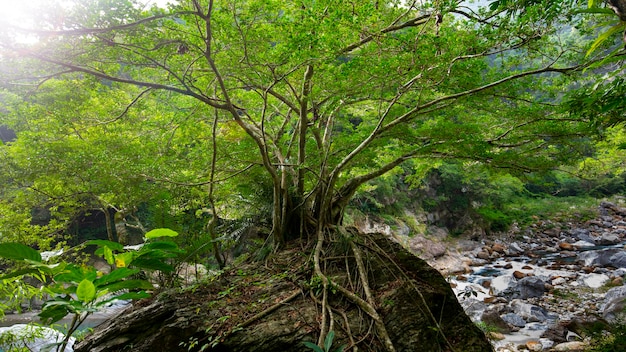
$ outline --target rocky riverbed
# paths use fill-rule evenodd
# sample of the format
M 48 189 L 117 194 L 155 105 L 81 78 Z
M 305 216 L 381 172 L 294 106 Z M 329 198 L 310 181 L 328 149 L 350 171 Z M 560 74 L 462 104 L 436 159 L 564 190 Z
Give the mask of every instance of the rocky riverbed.
M 454 265 L 447 267 L 450 282 L 469 316 L 490 332 L 496 351 L 559 351 L 582 350 L 587 347 L 589 330 L 600 330 L 624 314 L 626 291 L 624 280 L 626 273 L 626 209 L 610 202 L 601 202 L 597 218 L 583 222 L 556 223 L 551 221 L 543 221 L 526 230 L 515 230 L 500 240 L 483 241 L 478 244 L 463 243 L 458 253 L 431 259 L 434 265 L 440 268 L 447 262 Z
M 448 233 L 443 229 L 429 228 L 427 236 L 410 236 L 408 225 L 393 226 L 367 221 L 359 225 L 361 231 L 387 233 L 447 276 L 467 314 L 478 324 L 488 331 L 497 352 L 531 351 L 579 351 L 589 346 L 588 329 L 602 329 L 623 315 L 626 297 L 624 281 L 626 274 L 626 205 L 602 202 L 594 219 L 583 221 L 572 220 L 568 222 L 540 221 L 526 229 L 515 228 L 497 239 L 450 241 Z

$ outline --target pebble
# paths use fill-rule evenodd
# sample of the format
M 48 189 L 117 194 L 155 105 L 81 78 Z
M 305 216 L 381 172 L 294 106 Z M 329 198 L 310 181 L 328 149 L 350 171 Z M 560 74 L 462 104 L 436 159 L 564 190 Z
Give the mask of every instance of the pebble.
M 542 351 L 543 349 L 543 345 L 538 341 L 530 341 L 526 343 L 526 347 L 527 347 L 529 351 Z
M 492 252 L 496 252 L 502 254 L 504 254 L 506 250 L 506 248 L 504 245 L 497 243 L 491 247 Z
M 520 279 L 525 277 L 528 276 L 524 273 L 519 271 L 515 271 L 514 270 L 513 275 L 516 279 Z
M 487 335 L 488 338 L 492 340 L 501 340 L 505 339 L 505 335 L 501 333 L 497 332 L 489 332 Z

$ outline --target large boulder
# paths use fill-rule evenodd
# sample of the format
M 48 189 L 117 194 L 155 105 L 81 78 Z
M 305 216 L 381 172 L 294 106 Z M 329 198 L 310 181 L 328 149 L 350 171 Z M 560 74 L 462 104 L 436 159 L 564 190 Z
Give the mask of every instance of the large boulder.
M 602 245 L 612 245 L 617 244 L 621 242 L 621 237 L 618 235 L 614 233 L 610 232 L 604 232 L 601 237 L 596 240 L 596 243 Z
M 606 292 L 603 303 L 600 308 L 602 314 L 604 318 L 610 321 L 617 320 L 615 319 L 625 318 L 626 298 L 626 286 L 622 286 L 613 288 Z
M 616 254 L 624 250 L 620 248 L 608 248 L 600 250 L 593 250 L 580 252 L 576 258 L 586 266 L 590 267 L 595 266 L 607 266 L 612 265 L 611 261 L 611 257 Z
M 517 327 L 523 328 L 527 323 L 522 317 L 514 313 L 506 313 L 501 316 L 501 317 L 505 322 L 514 326 Z
M 528 322 L 545 322 L 550 317 L 547 311 L 539 306 L 524 302 L 520 300 L 514 300 L 510 303 L 514 313 L 518 315 Z
M 190 289 L 164 292 L 151 301 L 136 305 L 116 318 L 100 326 L 76 346 L 76 352 L 106 352 L 131 350 L 137 352 L 182 351 L 193 345 L 196 351 L 207 345 L 211 351 L 253 351 L 257 352 L 270 351 L 299 352 L 304 351 L 303 341 L 316 342 L 319 335 L 322 282 L 312 280 L 309 253 L 303 253 L 299 243 L 274 254 L 263 263 L 253 262 L 242 264 L 225 271 L 210 282 Z M 377 310 L 396 351 L 430 351 L 447 350 L 484 352 L 493 350 L 485 335 L 465 314 L 449 284 L 440 273 L 396 243 L 379 234 L 360 234 L 357 238 L 364 262 L 369 271 L 369 282 Z M 360 351 L 383 351 L 383 345 L 373 336 L 381 336 L 367 314 L 345 295 L 330 287 L 328 293 L 328 309 L 333 308 L 335 345 L 352 343 L 345 331 L 350 331 Z M 336 245 L 325 250 L 326 275 L 346 288 L 357 289 L 354 258 L 344 246 Z
M 519 290 L 519 298 L 524 299 L 535 297 L 542 297 L 546 290 L 546 285 L 544 281 L 540 278 L 535 276 L 529 276 L 525 277 L 518 281 L 518 285 L 517 286 Z
M 594 243 L 594 238 L 590 235 L 590 231 L 587 229 L 580 228 L 576 228 L 569 231 L 570 235 L 577 239 L 578 240 L 590 243 Z
M 611 265 L 617 268 L 626 268 L 626 251 L 620 251 L 609 258 Z

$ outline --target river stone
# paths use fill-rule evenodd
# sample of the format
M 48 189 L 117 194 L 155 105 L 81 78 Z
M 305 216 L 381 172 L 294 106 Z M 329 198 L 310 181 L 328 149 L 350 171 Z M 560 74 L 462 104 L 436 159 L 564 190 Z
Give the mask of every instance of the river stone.
M 490 327 L 495 327 L 499 333 L 508 333 L 512 332 L 511 325 L 504 320 L 498 313 L 497 311 L 493 310 L 488 310 L 483 313 L 480 319 L 485 324 Z
M 610 281 L 610 277 L 605 274 L 591 273 L 589 274 L 581 275 L 578 280 L 580 283 L 588 287 L 593 288 L 598 288 L 603 286 L 608 282 Z
M 578 248 L 586 248 L 595 247 L 595 243 L 586 241 L 580 240 L 576 242 L 573 245 Z
M 51 328 L 24 324 L 16 324 L 9 327 L 0 327 L 0 338 L 3 344 L 0 344 L 0 350 L 8 350 L 25 349 L 32 352 L 49 351 L 48 347 L 53 346 L 52 351 L 56 351 L 56 344 L 61 343 L 65 337 L 64 334 Z M 71 337 L 64 352 L 73 352 L 73 346 L 75 342 L 75 338 Z
M 512 313 L 508 313 L 500 316 L 506 322 L 514 326 L 522 328 L 526 325 L 526 321 L 520 316 L 518 314 Z
M 538 351 L 542 351 L 544 348 L 543 344 L 541 342 L 537 341 L 531 341 L 527 342 L 526 345 L 525 345 L 529 351 L 533 351 L 537 352 Z
M 613 288 L 606 292 L 603 303 L 600 308 L 600 310 L 604 318 L 610 321 L 613 321 L 624 316 L 624 309 L 626 306 L 626 286 L 621 286 Z
M 514 242 L 508 246 L 507 254 L 511 256 L 514 256 L 522 254 L 524 251 L 519 244 L 520 243 Z
M 622 251 L 611 256 L 609 260 L 611 265 L 617 268 L 626 268 L 626 252 Z
M 504 254 L 506 250 L 506 248 L 503 244 L 499 243 L 495 243 L 491 248 L 491 251 L 494 252 L 502 254 Z
M 481 315 L 487 310 L 487 305 L 485 302 L 474 299 L 466 299 L 460 301 L 463 307 L 466 314 L 471 317 L 473 321 L 480 320 Z
M 540 338 L 539 340 L 543 347 L 543 350 L 548 350 L 554 346 L 555 342 L 549 339 L 545 338 Z
M 440 257 L 446 254 L 447 248 L 443 243 L 438 242 L 434 242 L 427 246 L 426 249 L 428 254 L 435 258 Z
M 542 333 L 541 338 L 547 339 L 553 341 L 556 343 L 566 342 L 566 335 L 568 331 L 563 325 L 559 324 L 554 324 L 556 325 L 550 325 L 547 330 Z
M 617 235 L 613 233 L 608 232 L 604 232 L 606 233 L 603 233 L 600 239 L 598 239 L 597 243 L 601 245 L 613 245 L 619 243 L 622 239 Z
M 511 308 L 513 309 L 514 313 L 520 316 L 528 322 L 545 322 L 548 318 L 548 313 L 542 308 L 538 306 L 521 301 L 521 300 L 516 299 L 511 302 Z
M 545 286 L 545 282 L 540 278 L 535 276 L 528 276 L 530 277 L 525 277 L 518 281 L 519 298 L 524 299 L 535 297 L 541 297 L 546 290 Z
M 578 260 L 584 263 L 585 266 L 604 266 L 611 265 L 610 258 L 617 253 L 624 251 L 619 248 L 608 248 L 601 250 L 592 250 L 579 253 L 577 257 Z
M 478 259 L 487 260 L 491 257 L 487 251 L 481 251 L 477 253 L 476 256 Z
M 626 268 L 618 268 L 617 270 L 613 271 L 613 275 L 617 277 L 618 276 L 622 277 L 626 276 Z
M 555 346 L 552 350 L 553 351 L 559 351 L 557 352 L 566 351 L 584 351 L 587 346 L 584 342 L 578 341 L 570 341 L 572 342 L 567 342 L 561 343 Z
M 594 243 L 594 239 L 590 236 L 590 233 L 588 229 L 577 228 L 569 231 L 570 235 L 581 241 L 587 242 Z
M 509 295 L 513 293 L 516 289 L 517 285 L 517 280 L 512 276 L 506 275 L 502 275 L 492 279 L 491 288 L 492 292 L 496 295 Z

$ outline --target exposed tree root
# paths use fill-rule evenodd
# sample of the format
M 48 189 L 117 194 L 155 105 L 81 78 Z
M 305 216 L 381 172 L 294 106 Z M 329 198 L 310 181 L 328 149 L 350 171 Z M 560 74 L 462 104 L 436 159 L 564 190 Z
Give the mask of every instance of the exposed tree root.
M 79 352 L 120 352 L 131 343 L 136 352 L 151 352 L 188 346 L 190 351 L 211 350 L 218 352 L 249 351 L 275 351 L 300 352 L 305 349 L 301 342 L 306 341 L 323 345 L 329 333 L 334 332 L 333 350 L 343 344 L 349 352 L 412 351 L 418 346 L 432 352 L 477 352 L 490 351 L 490 345 L 482 333 L 463 312 L 448 284 L 439 273 L 398 245 L 379 235 L 356 235 L 350 230 L 329 229 L 319 233 L 309 256 L 303 253 L 299 244 L 270 255 L 264 266 L 253 260 L 228 269 L 210 282 L 188 291 L 177 291 L 163 295 L 147 305 L 137 306 L 123 317 L 103 327 L 80 344 Z
M 323 288 L 322 297 L 322 313 L 320 331 L 320 335 L 318 339 L 318 345 L 322 346 L 327 333 L 332 330 L 333 321 L 332 318 L 332 310 L 328 306 L 328 300 L 327 298 L 329 286 L 338 291 L 349 300 L 355 304 L 372 318 L 376 327 L 378 336 L 382 340 L 386 351 L 395 352 L 396 350 L 383 322 L 375 306 L 375 302 L 369 284 L 367 272 L 363 263 L 361 252 L 354 243 L 350 241 L 351 248 L 357 264 L 358 277 L 363 289 L 366 299 L 365 301 L 352 291 L 349 290 L 337 282 L 329 279 L 323 272 L 321 268 L 320 261 L 323 246 L 325 238 L 324 231 L 320 229 L 318 233 L 314 256 L 314 274 L 322 280 Z M 354 341 L 354 337 L 350 335 L 350 340 Z M 349 273 L 349 269 L 345 270 Z

